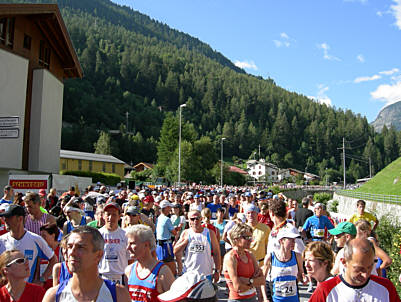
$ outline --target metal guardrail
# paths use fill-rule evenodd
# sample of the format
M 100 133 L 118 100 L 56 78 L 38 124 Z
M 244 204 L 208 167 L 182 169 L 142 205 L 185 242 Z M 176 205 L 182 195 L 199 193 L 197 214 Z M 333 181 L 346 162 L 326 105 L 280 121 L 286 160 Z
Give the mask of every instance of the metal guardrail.
M 344 190 L 338 190 L 334 192 L 339 195 L 366 200 L 373 201 L 382 202 L 386 203 L 401 204 L 401 195 L 389 195 L 379 194 L 360 192 L 356 191 Z

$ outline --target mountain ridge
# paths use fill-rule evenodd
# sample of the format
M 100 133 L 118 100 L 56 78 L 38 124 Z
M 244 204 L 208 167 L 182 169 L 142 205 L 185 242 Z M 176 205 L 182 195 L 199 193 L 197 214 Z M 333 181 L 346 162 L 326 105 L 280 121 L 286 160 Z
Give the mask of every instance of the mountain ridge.
M 397 131 L 401 130 L 401 101 L 394 103 L 387 106 L 382 109 L 381 109 L 376 118 L 372 123 L 372 125 L 376 131 L 381 132 L 384 125 L 388 128 L 392 127 L 393 125 Z

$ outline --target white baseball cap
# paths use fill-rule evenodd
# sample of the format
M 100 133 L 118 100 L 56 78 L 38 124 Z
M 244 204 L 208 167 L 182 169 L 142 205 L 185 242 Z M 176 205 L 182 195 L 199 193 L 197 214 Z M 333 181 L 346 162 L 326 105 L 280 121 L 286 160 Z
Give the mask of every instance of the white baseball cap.
M 298 231 L 295 227 L 283 227 L 285 228 L 281 228 L 277 235 L 277 240 L 279 240 L 283 238 L 296 238 L 300 237 L 300 235 Z
M 174 205 L 168 201 L 167 200 L 163 200 L 159 205 L 161 209 L 163 209 L 167 207 L 173 207 Z
M 165 292 L 162 294 L 158 295 L 158 299 L 163 302 L 172 302 L 179 301 L 183 299 L 188 298 L 193 299 L 197 301 L 203 299 L 207 299 L 216 296 L 216 290 L 211 281 L 204 276 L 195 271 L 187 272 L 180 277 L 175 280 L 172 284 L 169 291 Z

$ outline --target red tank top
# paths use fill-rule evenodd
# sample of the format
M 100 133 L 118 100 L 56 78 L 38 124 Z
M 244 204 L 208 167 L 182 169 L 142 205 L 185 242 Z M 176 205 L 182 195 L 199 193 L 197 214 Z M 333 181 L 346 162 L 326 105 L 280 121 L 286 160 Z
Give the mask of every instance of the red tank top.
M 250 253 L 246 251 L 245 252 L 245 253 L 247 257 L 247 263 L 243 262 L 234 248 L 233 251 L 235 257 L 237 261 L 237 273 L 238 277 L 240 277 L 251 278 L 254 274 L 255 270 Z M 237 292 L 235 291 L 233 287 L 232 282 L 227 282 L 227 283 L 229 290 L 229 299 L 246 299 L 254 296 L 256 294 L 255 290 L 254 292 L 247 295 L 241 294 L 241 295 Z M 231 281 L 229 275 L 227 271 L 225 271 L 224 274 L 225 279 Z

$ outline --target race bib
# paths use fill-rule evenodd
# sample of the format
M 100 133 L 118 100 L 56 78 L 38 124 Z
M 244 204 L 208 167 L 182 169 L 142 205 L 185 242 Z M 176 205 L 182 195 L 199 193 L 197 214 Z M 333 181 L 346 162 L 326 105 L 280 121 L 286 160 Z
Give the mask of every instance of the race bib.
M 104 256 L 106 260 L 110 262 L 114 262 L 118 261 L 118 252 L 115 246 L 109 245 L 108 245 L 105 250 L 105 254 Z
M 297 293 L 296 280 L 292 280 L 288 281 L 275 281 L 275 295 L 281 297 L 286 297 L 295 296 Z
M 318 237 L 323 238 L 324 236 L 324 229 L 315 229 L 314 232 L 314 237 Z
M 204 252 L 206 247 L 202 243 L 198 242 L 194 242 L 190 245 L 189 250 L 192 253 L 202 253 Z

